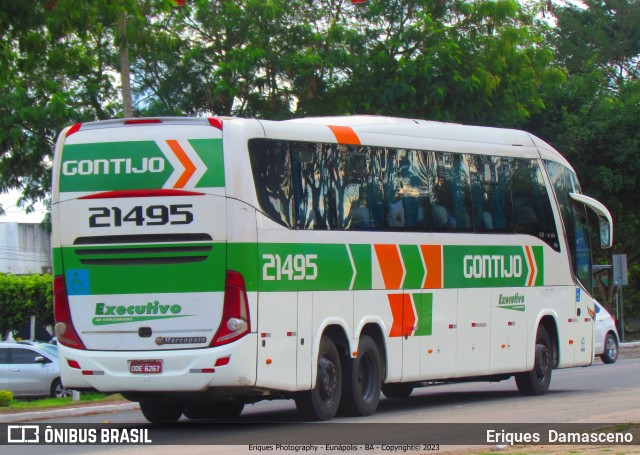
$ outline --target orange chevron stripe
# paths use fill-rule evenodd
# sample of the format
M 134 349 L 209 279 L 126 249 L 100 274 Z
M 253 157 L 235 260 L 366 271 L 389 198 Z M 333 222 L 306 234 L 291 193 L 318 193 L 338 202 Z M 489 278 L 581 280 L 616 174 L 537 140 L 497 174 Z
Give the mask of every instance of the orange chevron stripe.
M 399 337 L 403 336 L 403 309 L 404 303 L 403 294 L 389 294 L 388 296 L 390 307 L 392 312 L 393 320 L 389 335 L 389 337 Z
M 420 249 L 422 254 L 427 271 L 425 279 L 422 287 L 426 289 L 439 289 L 443 287 L 442 258 L 442 245 L 420 245 Z
M 400 289 L 404 273 L 402 262 L 398 249 L 396 245 L 380 244 L 373 245 L 374 246 L 382 274 L 386 290 L 387 289 Z
M 529 276 L 530 274 L 527 284 L 527 286 L 532 286 L 535 276 L 535 265 L 531 250 L 529 246 L 525 246 L 525 249 L 527 257 L 529 269 Z
M 411 336 L 413 333 L 417 324 L 417 320 L 415 315 L 414 306 L 411 296 L 411 294 L 388 294 L 389 303 L 392 312 L 393 320 L 389 335 L 389 337 L 394 337 Z
M 361 143 L 359 138 L 353 129 L 349 127 L 343 126 L 328 125 L 328 126 L 334 134 L 338 143 L 348 145 L 360 145 Z
M 182 165 L 184 166 L 185 170 L 179 178 L 173 188 L 183 188 L 196 171 L 196 167 L 179 144 L 177 140 L 166 140 L 167 143 Z

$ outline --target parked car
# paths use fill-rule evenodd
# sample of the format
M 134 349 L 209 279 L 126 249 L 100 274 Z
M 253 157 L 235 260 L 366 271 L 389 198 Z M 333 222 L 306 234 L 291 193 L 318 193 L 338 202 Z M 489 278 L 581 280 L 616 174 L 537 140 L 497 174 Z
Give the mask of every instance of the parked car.
M 608 364 L 613 363 L 617 360 L 619 347 L 619 338 L 614 319 L 608 311 L 597 302 L 595 302 L 595 308 L 596 316 L 594 334 L 594 355 L 599 356 L 604 363 Z
M 9 390 L 17 397 L 27 397 L 48 396 L 60 398 L 69 395 L 68 391 L 64 389 L 60 378 L 59 361 L 57 347 L 47 343 L 32 344 L 8 342 L 0 342 L 0 390 Z

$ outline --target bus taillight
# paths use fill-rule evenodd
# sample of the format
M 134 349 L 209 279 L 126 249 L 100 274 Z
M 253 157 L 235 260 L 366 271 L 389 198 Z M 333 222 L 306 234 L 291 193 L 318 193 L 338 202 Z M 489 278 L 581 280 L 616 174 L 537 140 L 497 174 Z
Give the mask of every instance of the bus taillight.
M 55 331 L 58 342 L 66 346 L 77 349 L 86 349 L 73 326 L 71 315 L 69 302 L 64 275 L 55 276 L 54 283 L 54 305 Z
M 250 321 L 248 303 L 245 284 L 242 274 L 234 271 L 227 271 L 226 278 L 224 301 L 222 317 L 219 327 L 211 343 L 211 346 L 218 346 L 230 343 L 241 338 L 250 332 Z

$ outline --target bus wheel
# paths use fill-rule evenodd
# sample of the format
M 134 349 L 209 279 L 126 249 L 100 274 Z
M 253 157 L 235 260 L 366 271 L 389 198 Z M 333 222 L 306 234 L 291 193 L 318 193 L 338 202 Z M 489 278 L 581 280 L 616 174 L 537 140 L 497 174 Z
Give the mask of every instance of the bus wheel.
M 183 413 L 184 403 L 178 402 L 155 400 L 143 400 L 139 402 L 142 413 L 147 420 L 152 423 L 173 423 L 177 422 Z
M 358 356 L 354 359 L 347 359 L 343 388 L 342 401 L 340 407 L 341 413 L 353 416 L 365 416 L 373 414 L 376 410 L 379 402 L 382 382 L 382 363 L 377 344 L 371 337 L 365 335 L 360 338 L 358 349 Z
M 405 398 L 409 397 L 414 389 L 414 385 L 411 383 L 390 383 L 382 385 L 382 393 L 388 398 Z
M 543 395 L 548 391 L 551 379 L 553 363 L 553 347 L 549 335 L 544 327 L 540 326 L 537 332 L 535 350 L 535 359 L 534 368 L 528 372 L 516 374 L 515 376 L 517 387 L 521 394 L 526 396 Z
M 296 406 L 301 416 L 306 420 L 314 421 L 323 420 L 329 420 L 333 418 L 337 412 L 341 397 L 342 391 L 342 373 L 339 355 L 334 342 L 328 336 L 323 336 L 320 342 L 317 367 L 317 375 L 315 387 L 311 390 L 298 393 L 295 397 Z
M 233 419 L 239 417 L 242 412 L 244 407 L 244 403 L 239 401 L 195 401 L 191 402 L 187 402 L 183 412 L 188 419 Z

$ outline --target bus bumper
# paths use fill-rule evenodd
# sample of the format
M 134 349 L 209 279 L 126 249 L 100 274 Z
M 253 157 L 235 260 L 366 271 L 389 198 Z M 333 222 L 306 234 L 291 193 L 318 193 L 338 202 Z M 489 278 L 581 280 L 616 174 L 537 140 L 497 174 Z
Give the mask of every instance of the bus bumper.
M 251 333 L 241 339 L 227 345 L 212 348 L 156 351 L 101 351 L 79 350 L 59 345 L 61 378 L 64 386 L 69 389 L 94 389 L 100 392 L 203 392 L 212 387 L 253 387 L 256 381 L 256 363 L 246 359 L 256 359 L 257 334 Z M 136 368 L 131 368 L 132 362 L 137 365 L 153 365 L 155 370 L 159 364 L 161 371 L 156 373 L 136 372 Z

